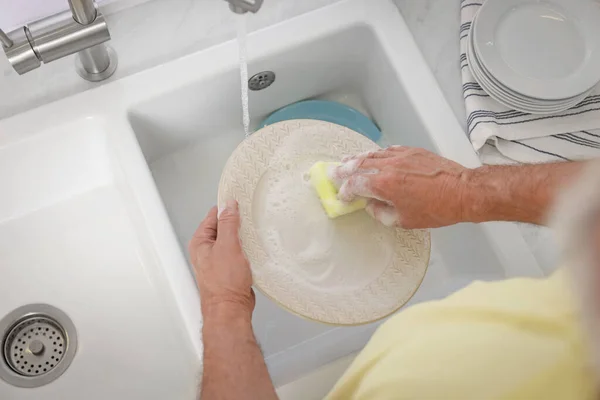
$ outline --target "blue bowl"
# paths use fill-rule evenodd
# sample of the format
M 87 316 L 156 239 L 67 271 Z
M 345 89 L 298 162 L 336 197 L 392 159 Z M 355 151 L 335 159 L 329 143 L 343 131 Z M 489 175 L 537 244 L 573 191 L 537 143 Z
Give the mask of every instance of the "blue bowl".
M 292 104 L 282 108 L 272 114 L 261 124 L 261 128 L 280 122 L 288 120 L 301 119 L 308 119 L 324 121 L 344 126 L 357 132 L 376 142 L 381 138 L 382 134 L 376 125 L 370 119 L 360 112 L 355 109 L 340 103 L 330 101 L 316 100 L 308 100 Z

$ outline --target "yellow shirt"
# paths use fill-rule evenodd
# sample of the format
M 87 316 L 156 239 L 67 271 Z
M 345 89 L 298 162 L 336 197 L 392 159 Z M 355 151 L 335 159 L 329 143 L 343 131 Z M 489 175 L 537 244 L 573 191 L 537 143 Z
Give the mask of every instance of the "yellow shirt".
M 587 351 L 574 303 L 567 289 L 566 274 L 558 273 L 546 280 L 516 279 L 493 283 L 476 283 L 443 300 L 415 306 L 405 310 L 382 325 L 328 397 L 329 400 L 448 399 L 474 400 L 487 399 L 595 399 L 594 383 L 587 357 Z

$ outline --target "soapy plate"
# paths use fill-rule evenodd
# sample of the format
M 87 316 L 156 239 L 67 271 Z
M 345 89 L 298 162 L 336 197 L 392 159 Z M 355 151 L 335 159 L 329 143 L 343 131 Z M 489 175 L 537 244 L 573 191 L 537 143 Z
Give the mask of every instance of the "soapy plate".
M 287 310 L 306 318 L 334 325 L 359 325 L 379 320 L 397 311 L 413 296 L 423 279 L 428 265 L 430 253 L 430 233 L 423 230 L 405 230 L 385 227 L 361 211 L 332 220 L 327 217 L 316 194 L 308 181 L 307 172 L 316 161 L 338 161 L 345 156 L 379 149 L 378 145 L 357 132 L 332 123 L 310 120 L 292 120 L 272 124 L 253 134 L 236 149 L 226 164 L 219 186 L 219 205 L 232 198 L 239 202 L 242 221 L 240 235 L 243 248 L 251 264 L 255 286 L 265 295 Z

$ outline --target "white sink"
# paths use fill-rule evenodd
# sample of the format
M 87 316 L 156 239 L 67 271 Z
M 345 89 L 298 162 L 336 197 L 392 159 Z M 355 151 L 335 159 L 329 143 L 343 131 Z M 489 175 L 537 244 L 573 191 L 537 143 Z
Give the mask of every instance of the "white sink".
M 167 285 L 138 211 L 134 209 L 128 187 L 106 135 L 108 128 L 101 118 L 91 116 L 31 134 L 26 130 L 2 130 L 0 149 L 0 187 L 4 188 L 0 202 L 0 318 L 22 305 L 41 303 L 52 304 L 68 314 L 76 326 L 79 343 L 76 357 L 67 372 L 52 384 L 35 389 L 18 389 L 0 380 L 0 399 L 106 399 L 109 393 L 115 398 L 193 398 L 195 389 L 192 384 L 200 370 L 198 356 Z M 163 382 L 157 386 L 146 382 Z
M 99 398 L 128 398 L 135 399 L 194 398 L 201 357 L 199 301 L 184 251 L 194 229 L 215 201 L 221 169 L 231 152 L 242 140 L 237 43 L 230 42 L 0 122 L 0 183 L 7 193 L 0 197 L 0 318 L 18 306 L 42 301 L 58 307 L 70 315 L 79 331 L 80 349 L 70 369 L 54 383 L 36 390 L 16 389 L 0 381 L 0 399 L 60 399 Z M 394 4 L 389 0 L 346 0 L 250 35 L 248 39 L 250 74 L 271 69 L 278 79 L 268 90 L 250 93 L 250 107 L 253 126 L 279 107 L 307 98 L 332 98 L 365 110 L 384 132 L 384 143 L 425 147 L 471 167 L 479 166 L 476 155 L 442 95 Z M 452 227 L 433 231 L 433 257 L 425 282 L 411 302 L 439 298 L 476 279 L 497 279 L 516 275 L 541 276 L 540 270 L 515 225 L 495 223 Z M 281 385 L 362 347 L 378 324 L 341 329 L 303 320 L 284 311 L 259 295 L 254 320 L 256 332 L 276 384 Z

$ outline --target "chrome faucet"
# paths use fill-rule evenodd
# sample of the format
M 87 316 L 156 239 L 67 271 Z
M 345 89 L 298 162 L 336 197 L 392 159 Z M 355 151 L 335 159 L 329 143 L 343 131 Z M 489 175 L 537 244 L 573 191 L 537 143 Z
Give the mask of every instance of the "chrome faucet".
M 104 16 L 98 11 L 94 0 L 68 0 L 71 11 L 65 11 L 34 22 L 6 34 L 0 30 L 0 42 L 9 61 L 17 73 L 21 75 L 40 67 L 42 63 L 48 63 L 72 54 L 78 53 L 76 59 L 76 70 L 81 77 L 94 82 L 106 79 L 113 74 L 117 66 L 117 57 L 115 52 L 109 47 L 103 44 L 111 38 Z
M 254 13 L 258 12 L 262 5 L 263 0 L 225 0 L 229 2 L 229 6 L 232 11 L 238 14 L 243 14 L 250 11 Z

